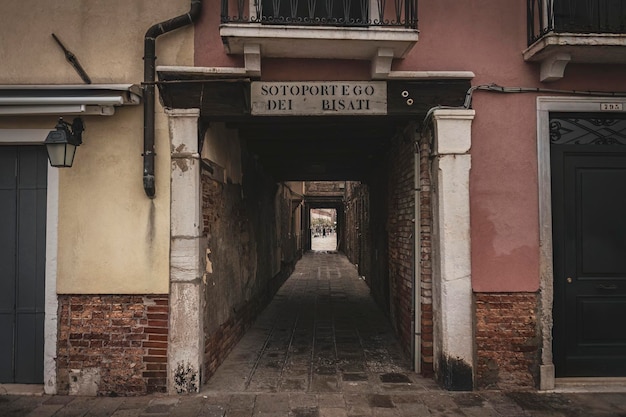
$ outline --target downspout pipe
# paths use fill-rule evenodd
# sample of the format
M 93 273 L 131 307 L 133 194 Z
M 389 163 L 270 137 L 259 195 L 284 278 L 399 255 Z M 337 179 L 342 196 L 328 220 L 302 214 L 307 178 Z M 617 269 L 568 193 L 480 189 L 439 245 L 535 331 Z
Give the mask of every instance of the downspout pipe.
M 421 154 L 420 145 L 418 141 L 415 142 L 414 163 L 414 240 L 414 260 L 413 289 L 413 326 L 414 337 L 413 341 L 414 363 L 414 371 L 419 374 L 422 372 L 422 353 L 421 349 L 422 345 L 422 329 L 421 276 L 421 245 L 422 241 L 421 236 Z
M 145 35 L 144 42 L 144 81 L 142 86 L 144 103 L 144 138 L 143 161 L 143 184 L 146 195 L 151 198 L 154 198 L 156 193 L 155 184 L 155 94 L 156 68 L 156 38 L 163 34 L 194 23 L 200 15 L 202 7 L 202 0 L 191 0 L 190 10 L 184 14 L 162 22 L 155 24 L 148 29 Z

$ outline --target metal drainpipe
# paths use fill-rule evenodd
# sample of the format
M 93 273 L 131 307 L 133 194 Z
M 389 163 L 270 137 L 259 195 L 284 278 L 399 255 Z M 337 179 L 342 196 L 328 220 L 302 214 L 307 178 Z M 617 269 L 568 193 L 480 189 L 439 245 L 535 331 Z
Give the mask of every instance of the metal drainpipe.
M 146 195 L 151 198 L 155 197 L 155 107 L 156 54 L 155 56 L 156 42 L 156 38 L 161 35 L 182 27 L 192 24 L 200 15 L 202 4 L 202 0 L 191 0 L 190 10 L 185 14 L 173 18 L 169 20 L 158 23 L 150 27 L 145 34 L 144 45 L 144 78 L 143 87 L 144 109 L 144 139 L 143 162 L 143 184 Z
M 416 373 L 421 373 L 421 362 L 422 358 L 421 351 L 422 336 L 421 321 L 421 230 L 421 169 L 420 171 L 421 157 L 419 145 L 416 142 L 414 157 L 414 208 L 415 212 L 414 231 L 414 275 L 413 298 L 414 320 L 413 331 L 414 329 L 414 369 Z

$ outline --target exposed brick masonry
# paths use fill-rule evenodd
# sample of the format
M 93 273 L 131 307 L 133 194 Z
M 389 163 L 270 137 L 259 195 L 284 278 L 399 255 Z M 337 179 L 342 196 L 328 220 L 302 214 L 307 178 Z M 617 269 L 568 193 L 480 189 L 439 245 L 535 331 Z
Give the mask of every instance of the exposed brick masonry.
M 431 172 L 431 158 L 430 158 L 432 130 L 425 128 L 420 137 L 420 234 L 420 264 L 421 286 L 420 290 L 421 298 L 421 332 L 422 344 L 421 348 L 422 358 L 422 374 L 426 376 L 432 376 L 434 372 L 433 367 L 433 321 L 432 298 L 432 251 L 431 239 L 432 235 Z
M 537 294 L 531 293 L 475 293 L 476 322 L 476 340 L 477 362 L 476 379 L 478 388 L 485 389 L 508 389 L 531 388 L 536 387 L 538 376 L 539 350 L 539 341 L 537 325 Z
M 414 239 L 413 241 L 415 212 L 414 205 L 414 145 L 415 137 L 413 129 L 408 129 L 405 133 L 394 138 L 389 154 L 388 197 L 388 211 L 387 228 L 388 232 L 389 276 L 391 292 L 391 317 L 405 352 L 410 353 L 412 339 L 413 277 Z
M 276 190 L 276 184 L 268 179 L 254 167 L 246 166 L 255 175 L 249 175 L 249 186 L 217 182 L 207 170 L 202 172 L 203 232 L 207 238 L 211 265 L 210 272 L 206 276 L 208 284 L 205 296 L 205 335 L 203 381 L 207 381 L 214 373 L 260 312 L 268 303 L 293 270 L 297 256 L 293 216 L 300 214 L 292 211 L 291 192 L 280 183 Z
M 141 395 L 149 393 L 166 391 L 168 331 L 168 318 L 169 312 L 168 295 L 59 295 L 59 336 L 58 340 L 57 375 L 59 393 L 66 394 L 70 392 L 70 370 L 92 370 L 100 375 L 96 395 Z
M 414 153 L 415 137 L 413 127 L 407 129 L 405 135 L 396 137 L 392 142 L 384 169 L 388 170 L 387 180 L 383 184 L 387 203 L 385 216 L 388 251 L 388 272 L 377 280 L 375 275 L 377 271 L 368 269 L 367 259 L 375 255 L 361 249 L 368 246 L 367 240 L 373 238 L 367 233 L 363 233 L 369 229 L 366 221 L 370 219 L 368 212 L 370 203 L 376 202 L 376 198 L 370 197 L 370 187 L 353 183 L 348 183 L 346 203 L 346 244 L 345 251 L 351 261 L 359 264 L 359 272 L 365 276 L 374 296 L 381 306 L 387 306 L 404 349 L 408 354 L 411 348 L 412 303 L 414 263 Z M 421 299 L 422 375 L 433 376 L 433 336 L 431 240 L 432 228 L 431 183 L 431 162 L 429 155 L 432 132 L 428 129 L 421 133 L 420 142 L 420 266 L 421 277 L 420 290 Z M 380 284 L 389 285 L 389 300 L 383 300 L 379 297 L 386 295 Z M 373 183 L 371 193 L 376 192 L 376 187 L 380 184 Z
M 205 378 L 208 380 L 215 372 L 219 366 L 241 338 L 265 305 L 265 304 L 250 302 L 243 308 L 235 313 L 215 331 L 205 339 Z

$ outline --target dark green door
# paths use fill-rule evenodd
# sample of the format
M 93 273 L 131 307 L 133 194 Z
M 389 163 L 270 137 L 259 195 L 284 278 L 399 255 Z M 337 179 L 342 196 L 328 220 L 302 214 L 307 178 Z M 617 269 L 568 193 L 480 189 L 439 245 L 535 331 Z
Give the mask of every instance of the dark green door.
M 43 383 L 43 362 L 45 255 L 47 164 L 45 148 L 41 146 L 1 146 L 0 151 L 0 383 Z
M 551 153 L 552 175 L 554 264 L 554 359 L 557 376 L 626 376 L 626 119 L 605 115 L 551 114 Z

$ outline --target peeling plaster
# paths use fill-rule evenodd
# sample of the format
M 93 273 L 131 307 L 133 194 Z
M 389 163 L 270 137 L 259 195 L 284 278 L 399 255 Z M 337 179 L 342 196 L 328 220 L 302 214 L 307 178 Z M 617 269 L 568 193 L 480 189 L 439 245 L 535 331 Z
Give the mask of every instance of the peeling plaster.
M 189 164 L 190 160 L 186 158 L 176 158 L 172 155 L 172 161 L 175 170 L 177 166 L 180 171 L 185 172 L 189 170 Z
M 212 274 L 213 272 L 212 263 L 210 259 L 211 250 L 210 249 L 206 249 L 206 265 L 205 269 L 207 274 Z
M 86 396 L 97 396 L 98 388 L 101 378 L 99 368 L 85 368 L 83 369 L 71 369 L 69 377 L 69 395 Z

